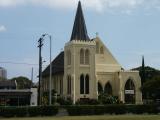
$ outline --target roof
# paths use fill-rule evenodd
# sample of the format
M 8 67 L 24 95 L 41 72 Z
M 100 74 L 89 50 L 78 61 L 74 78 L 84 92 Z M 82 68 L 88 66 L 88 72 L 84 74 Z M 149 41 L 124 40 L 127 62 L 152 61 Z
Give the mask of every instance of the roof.
M 52 75 L 56 74 L 60 74 L 64 73 L 64 51 L 62 51 L 52 62 Z M 50 71 L 50 63 L 42 73 L 43 78 L 44 77 L 49 75 Z
M 16 87 L 16 85 L 15 81 L 7 80 L 3 80 L 5 81 L 0 81 L 0 87 Z
M 21 96 L 30 95 L 33 93 L 29 90 L 31 89 L 25 89 L 23 90 L 0 90 L 0 95 L 7 96 Z
M 90 40 L 88 35 L 87 32 L 85 21 L 83 14 L 82 7 L 81 6 L 81 2 L 79 1 L 77 10 L 76 14 L 73 28 L 71 37 L 70 41 L 75 40 L 80 40 L 89 41 Z

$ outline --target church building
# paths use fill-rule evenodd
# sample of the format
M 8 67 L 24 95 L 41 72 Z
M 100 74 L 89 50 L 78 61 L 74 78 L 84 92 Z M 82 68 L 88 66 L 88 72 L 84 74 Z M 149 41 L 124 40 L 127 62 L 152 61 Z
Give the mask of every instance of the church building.
M 66 98 L 71 98 L 74 104 L 78 99 L 98 99 L 99 94 L 102 92 L 113 96 L 117 96 L 119 100 L 124 103 L 141 104 L 142 102 L 142 94 L 140 89 L 141 85 L 141 79 L 138 71 L 134 71 L 130 70 L 125 71 L 102 41 L 98 36 L 92 39 L 88 36 L 84 17 L 82 9 L 81 3 L 79 0 L 77 11 L 75 18 L 72 34 L 70 40 L 66 43 L 64 47 L 64 51 L 59 54 L 52 62 L 52 76 L 51 87 L 56 91 L 59 96 Z M 49 88 L 49 82 L 50 64 L 43 72 L 42 85 L 43 91 L 47 91 Z

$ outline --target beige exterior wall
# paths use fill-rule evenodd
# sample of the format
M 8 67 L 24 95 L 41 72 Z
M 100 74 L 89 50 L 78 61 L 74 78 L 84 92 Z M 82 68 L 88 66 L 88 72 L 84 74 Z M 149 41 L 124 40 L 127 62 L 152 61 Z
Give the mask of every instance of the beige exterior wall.
M 71 96 L 74 102 L 81 98 L 97 98 L 97 87 L 95 75 L 95 42 L 93 41 L 88 41 L 90 42 L 84 41 L 73 40 L 65 45 L 64 58 L 64 83 L 63 81 L 64 89 L 64 95 L 67 96 Z M 89 94 L 80 94 L 80 75 L 82 74 L 87 75 L 88 73 L 89 77 Z M 89 51 L 89 63 L 88 65 L 84 65 L 80 64 L 80 51 L 81 49 L 86 50 L 88 49 Z M 67 76 L 70 75 L 71 75 L 71 81 L 72 85 L 71 91 L 72 91 L 71 95 L 68 95 L 67 92 Z M 70 50 L 71 52 L 71 65 L 67 65 L 67 58 L 66 51 L 67 51 Z
M 124 97 L 125 93 L 124 95 L 125 91 L 125 85 L 127 81 L 127 80 L 131 79 L 133 82 L 135 86 L 135 100 L 136 104 L 142 104 L 142 94 L 140 89 L 141 85 L 141 79 L 139 75 L 139 72 L 137 71 L 120 71 L 119 74 L 119 84 L 120 82 L 119 86 L 120 84 L 119 93 L 119 97 L 121 101 L 125 102 L 125 95 Z
M 53 75 L 51 81 L 51 89 L 54 89 L 57 93 L 57 95 L 62 95 L 63 93 L 63 74 L 56 74 L 58 75 Z M 42 91 L 44 92 L 49 90 L 49 75 L 48 77 L 44 77 L 42 83 Z
M 66 44 L 64 48 L 64 75 L 62 74 L 58 74 L 53 76 L 52 79 L 52 88 L 56 90 L 58 94 L 67 98 L 67 97 L 71 97 L 74 103 L 79 99 L 82 98 L 92 98 L 97 99 L 98 97 L 98 81 L 102 86 L 104 91 L 104 89 L 105 85 L 109 82 L 112 88 L 112 93 L 114 96 L 118 96 L 121 101 L 125 103 L 125 86 L 126 82 L 128 79 L 132 79 L 134 83 L 135 86 L 136 104 L 142 104 L 142 95 L 140 90 L 141 84 L 141 80 L 138 71 L 124 71 L 121 66 L 114 57 L 108 49 L 98 37 L 94 39 L 92 40 L 94 41 L 84 41 L 74 40 L 67 43 Z M 89 94 L 80 94 L 80 75 L 82 74 L 87 75 L 88 73 L 89 77 Z M 87 48 L 89 51 L 89 64 L 87 65 L 81 65 L 80 62 L 80 50 L 82 49 L 86 50 Z M 71 76 L 71 94 L 67 94 L 67 79 L 68 75 Z M 68 66 L 67 51 L 71 51 L 71 64 L 69 65 Z M 48 89 L 48 85 L 49 77 L 46 77 L 44 83 L 44 89 L 46 90 Z

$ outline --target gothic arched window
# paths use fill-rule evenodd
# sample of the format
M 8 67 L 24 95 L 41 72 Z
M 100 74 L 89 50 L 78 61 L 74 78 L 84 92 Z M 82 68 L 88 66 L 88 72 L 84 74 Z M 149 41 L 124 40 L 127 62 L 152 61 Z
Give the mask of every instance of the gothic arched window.
M 67 77 L 67 93 L 70 94 L 71 94 L 71 76 L 69 74 Z
M 96 42 L 96 53 L 99 53 L 99 44 L 100 43 Z
M 88 73 L 85 77 L 83 74 L 80 76 L 80 94 L 89 94 L 89 77 Z
M 112 87 L 110 83 L 109 82 L 105 85 L 104 92 L 105 93 L 108 95 L 112 95 Z
M 103 88 L 100 82 L 98 82 L 98 94 L 103 93 Z
M 89 94 L 89 75 L 86 75 L 85 80 L 85 94 Z
M 84 94 L 84 76 L 83 73 L 80 77 L 80 94 Z
M 88 48 L 85 52 L 85 64 L 87 64 L 88 66 L 89 62 L 89 51 Z
M 80 64 L 84 64 L 84 50 L 82 48 L 80 51 Z
M 128 79 L 125 85 L 125 103 L 132 104 L 136 103 L 135 102 L 135 86 L 134 82 L 130 79 Z
M 67 64 L 70 65 L 71 65 L 71 53 L 69 49 L 67 52 Z

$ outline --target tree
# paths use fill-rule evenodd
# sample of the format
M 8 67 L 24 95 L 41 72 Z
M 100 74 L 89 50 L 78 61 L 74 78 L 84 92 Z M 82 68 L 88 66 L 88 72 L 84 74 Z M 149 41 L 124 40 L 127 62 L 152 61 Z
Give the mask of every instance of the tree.
M 16 80 L 17 84 L 17 89 L 30 89 L 33 84 L 31 80 L 30 81 L 27 77 L 22 76 L 16 77 L 15 77 L 9 80 L 14 81 Z
M 157 76 L 152 79 L 147 81 L 146 81 L 142 87 L 142 91 L 147 93 L 148 95 L 147 96 L 152 99 L 160 99 L 160 76 Z

